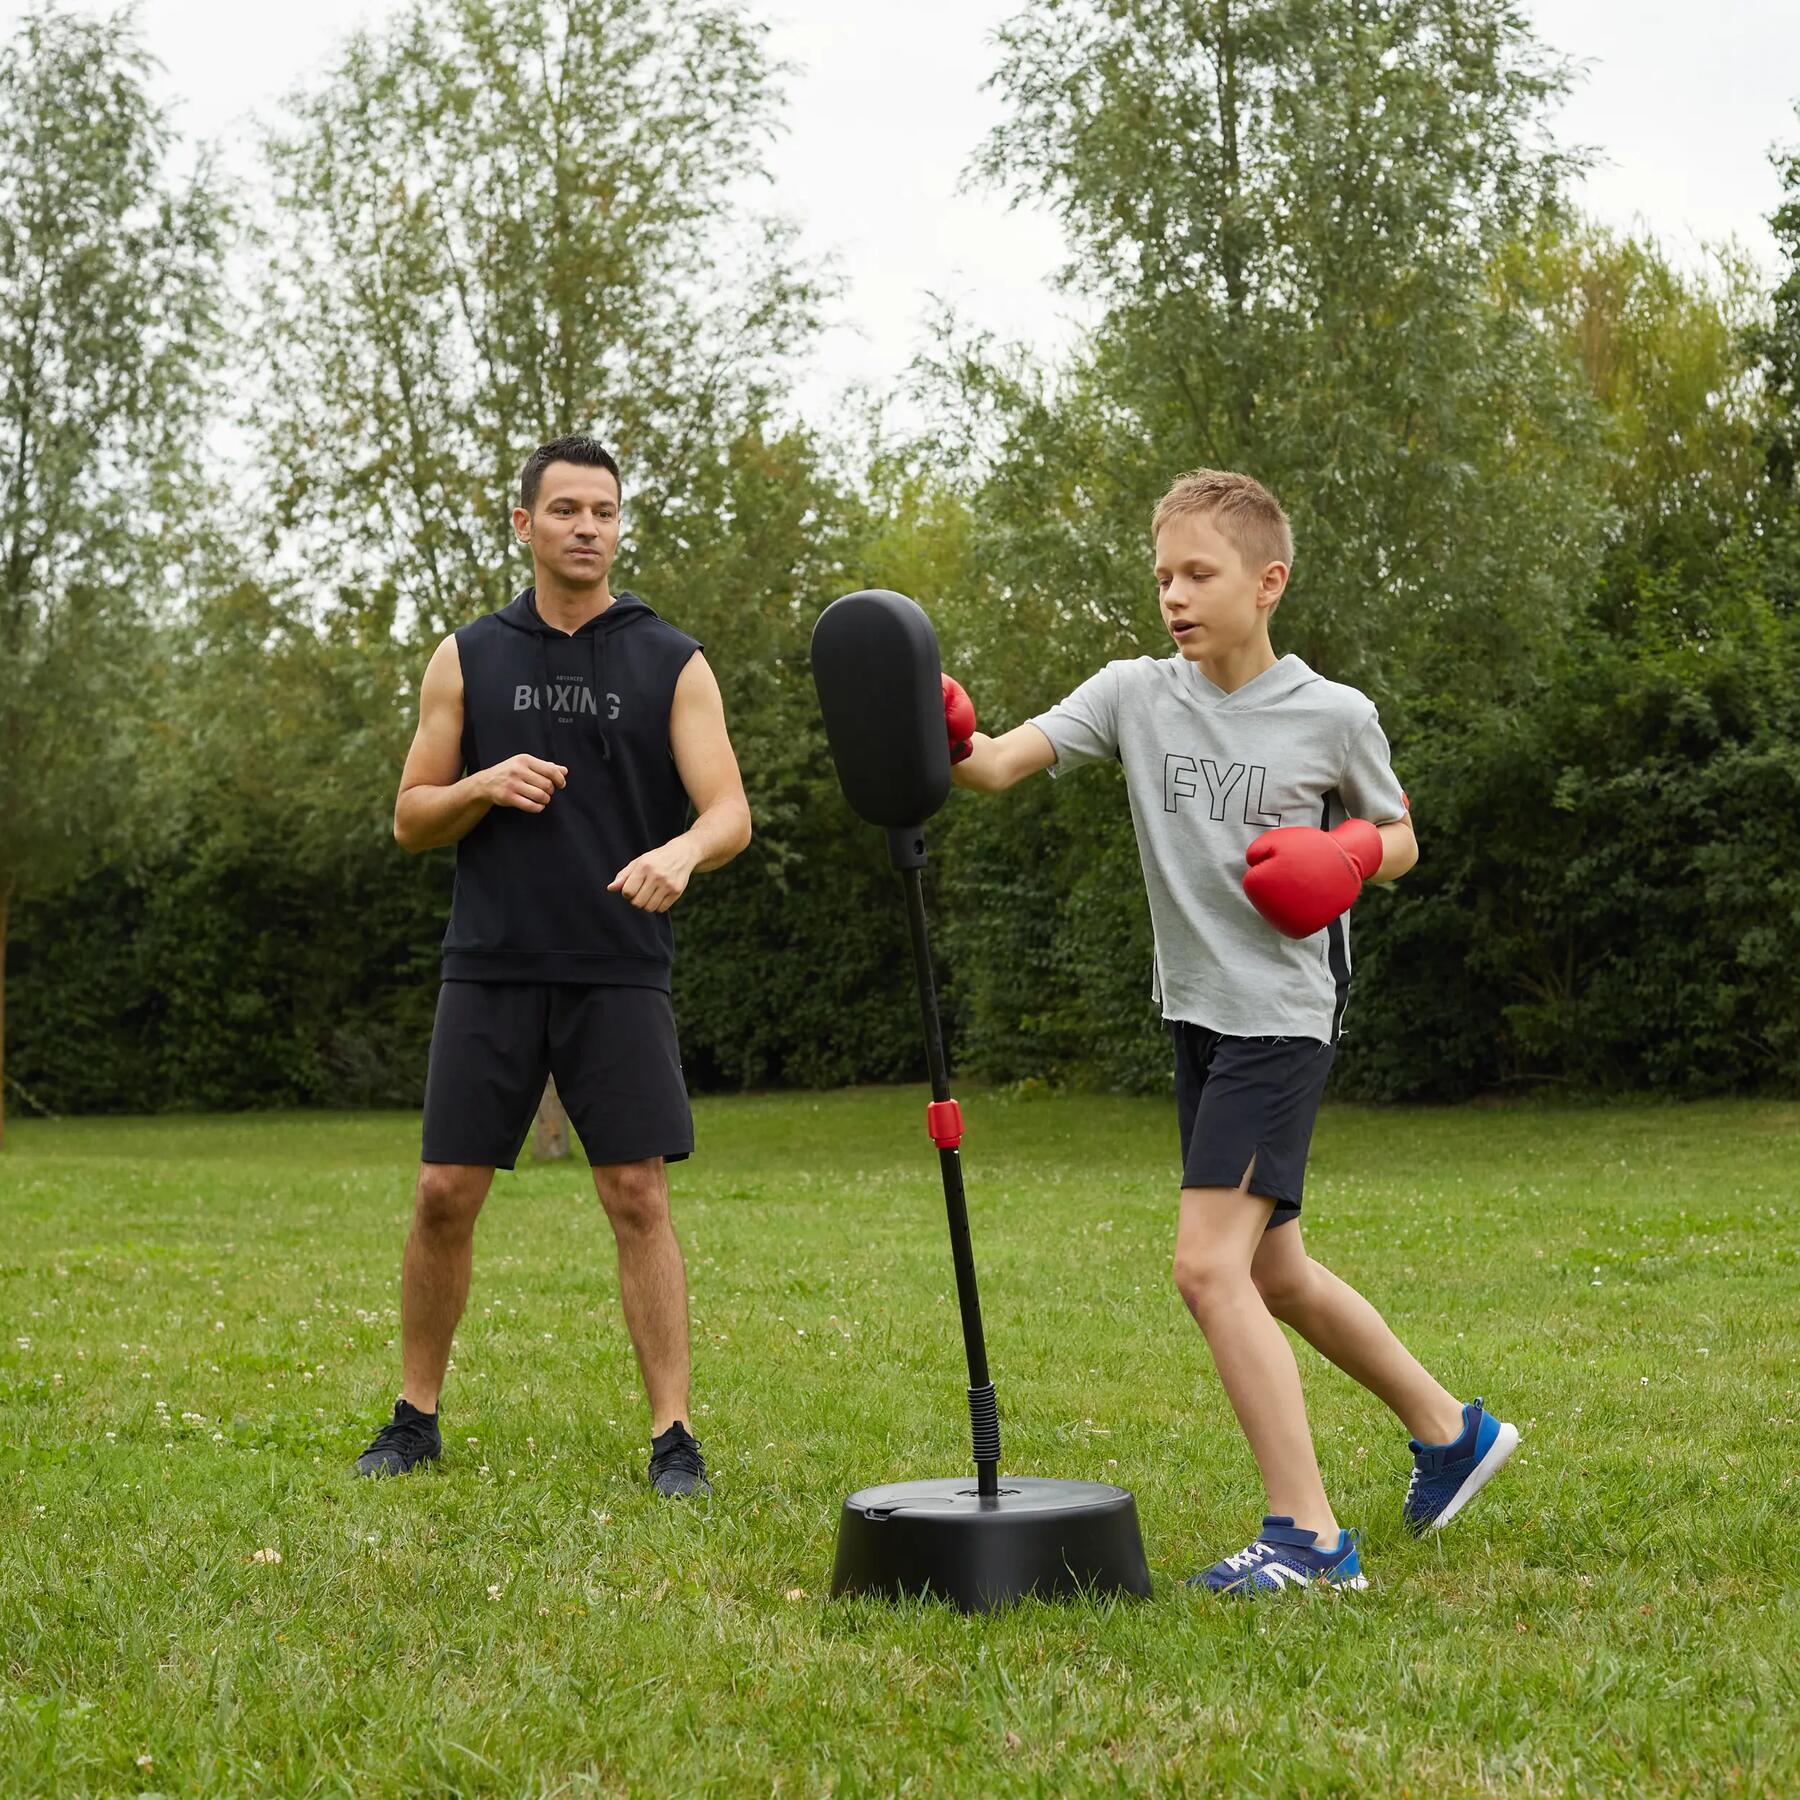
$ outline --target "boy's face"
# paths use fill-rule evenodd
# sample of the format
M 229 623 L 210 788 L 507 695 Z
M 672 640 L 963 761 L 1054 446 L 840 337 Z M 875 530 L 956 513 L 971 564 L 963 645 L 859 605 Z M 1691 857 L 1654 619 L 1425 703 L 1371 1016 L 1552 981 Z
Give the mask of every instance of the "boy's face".
M 1186 661 L 1196 662 L 1232 652 L 1267 630 L 1267 616 L 1284 591 L 1289 571 L 1279 561 L 1256 568 L 1247 567 L 1235 545 L 1222 533 L 1215 518 L 1202 514 L 1184 514 L 1169 520 L 1157 535 L 1155 572 L 1163 621 Z

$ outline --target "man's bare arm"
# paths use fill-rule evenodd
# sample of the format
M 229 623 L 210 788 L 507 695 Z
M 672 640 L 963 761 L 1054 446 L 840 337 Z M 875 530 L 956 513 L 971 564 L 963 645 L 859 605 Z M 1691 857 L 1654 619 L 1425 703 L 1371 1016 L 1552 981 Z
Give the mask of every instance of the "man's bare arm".
M 665 912 L 681 897 L 693 873 L 713 871 L 729 862 L 749 844 L 753 827 L 739 769 L 729 738 L 720 691 L 713 671 L 698 651 L 686 664 L 677 683 L 670 714 L 671 749 L 680 777 L 698 815 L 688 830 L 625 866 L 608 886 L 644 911 Z
M 567 767 L 523 754 L 489 768 L 462 777 L 463 683 L 455 638 L 448 635 L 434 652 L 421 685 L 419 723 L 404 766 L 394 814 L 394 835 L 403 848 L 414 853 L 453 844 L 473 829 L 494 805 L 510 806 L 529 812 L 542 812 L 555 791 L 566 785 Z
M 1041 769 L 1048 769 L 1056 762 L 1056 750 L 1046 735 L 1034 724 L 1025 724 L 994 738 L 978 731 L 970 737 L 971 754 L 951 767 L 954 786 L 976 791 L 999 792 Z
M 694 871 L 706 873 L 723 866 L 748 846 L 752 835 L 751 817 L 739 767 L 730 741 L 718 681 L 703 655 L 696 652 L 684 669 L 676 687 L 671 714 L 671 745 L 679 773 L 698 814 L 685 836 L 698 853 Z

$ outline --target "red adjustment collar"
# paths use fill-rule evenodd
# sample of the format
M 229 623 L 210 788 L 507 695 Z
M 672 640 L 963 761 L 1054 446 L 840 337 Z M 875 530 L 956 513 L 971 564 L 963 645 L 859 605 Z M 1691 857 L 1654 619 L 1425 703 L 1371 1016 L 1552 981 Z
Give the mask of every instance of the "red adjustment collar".
M 927 1131 L 939 1149 L 958 1148 L 962 1139 L 963 1121 L 959 1103 L 953 1099 L 927 1104 Z

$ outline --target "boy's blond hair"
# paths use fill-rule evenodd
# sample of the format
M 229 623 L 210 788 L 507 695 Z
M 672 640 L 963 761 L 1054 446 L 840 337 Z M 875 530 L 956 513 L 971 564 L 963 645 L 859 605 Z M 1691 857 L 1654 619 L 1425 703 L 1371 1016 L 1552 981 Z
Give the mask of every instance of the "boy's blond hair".
M 1212 517 L 1252 573 L 1258 573 L 1271 562 L 1280 562 L 1291 570 L 1294 550 L 1291 526 L 1281 506 L 1267 489 L 1249 475 L 1222 470 L 1196 469 L 1177 477 L 1156 507 L 1152 524 L 1153 539 L 1172 518 L 1195 514 Z

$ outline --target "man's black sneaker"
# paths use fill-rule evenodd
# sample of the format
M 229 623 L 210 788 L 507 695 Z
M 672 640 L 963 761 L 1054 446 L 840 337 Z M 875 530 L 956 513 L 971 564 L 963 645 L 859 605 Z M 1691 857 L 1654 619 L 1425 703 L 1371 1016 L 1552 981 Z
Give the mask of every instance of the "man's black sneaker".
M 648 1472 L 651 1485 L 663 1497 L 679 1497 L 711 1492 L 700 1446 L 682 1421 L 677 1420 L 661 1435 L 653 1438 Z
M 402 1399 L 397 1399 L 392 1420 L 381 1428 L 369 1448 L 356 1460 L 355 1471 L 358 1476 L 377 1477 L 407 1473 L 420 1463 L 438 1460 L 442 1447 L 436 1413 L 423 1413 Z

